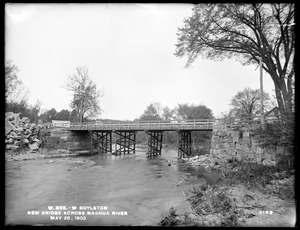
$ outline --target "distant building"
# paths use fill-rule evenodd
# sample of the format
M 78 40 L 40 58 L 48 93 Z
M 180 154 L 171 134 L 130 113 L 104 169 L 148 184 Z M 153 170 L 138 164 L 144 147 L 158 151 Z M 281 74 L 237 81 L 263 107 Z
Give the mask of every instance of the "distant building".
M 70 121 L 55 120 L 52 120 L 52 127 L 70 127 Z

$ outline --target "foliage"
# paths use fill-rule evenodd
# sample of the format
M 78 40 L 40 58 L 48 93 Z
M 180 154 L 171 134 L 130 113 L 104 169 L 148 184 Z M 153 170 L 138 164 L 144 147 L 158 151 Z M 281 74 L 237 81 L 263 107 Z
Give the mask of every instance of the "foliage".
M 233 201 L 228 196 L 224 190 L 218 190 L 211 188 L 204 184 L 197 189 L 195 187 L 191 191 L 192 195 L 187 199 L 191 202 L 192 207 L 197 214 L 203 216 L 212 214 L 216 214 L 219 218 L 219 223 L 215 225 L 226 226 L 238 226 L 238 218 L 240 215 L 239 211 Z
M 33 122 L 37 124 L 38 120 L 38 117 L 41 109 L 41 105 L 42 105 L 41 101 L 37 100 L 36 104 L 30 107 L 30 108 L 32 115 L 32 119 L 30 119 L 32 123 L 33 123 Z
M 249 88 L 245 88 L 243 91 L 239 91 L 231 100 L 232 111 L 234 112 L 236 118 L 237 117 L 242 118 L 253 119 L 253 117 L 260 115 L 260 98 L 261 98 L 259 89 L 255 90 L 253 90 Z M 264 105 L 263 107 L 264 111 L 269 110 L 270 108 L 270 98 L 268 94 L 264 92 L 263 95 L 263 99 Z
M 169 210 L 168 214 L 166 214 L 163 218 L 160 223 L 161 226 L 166 226 L 170 227 L 174 226 L 178 226 L 180 222 L 181 221 L 177 219 L 176 209 L 173 207 L 172 206 Z
M 76 115 L 77 115 L 75 110 L 71 111 L 67 110 L 68 109 L 63 109 L 59 112 L 57 112 L 55 108 L 50 109 L 52 110 L 47 110 L 42 113 L 39 117 L 39 119 L 41 119 L 43 123 L 47 122 L 51 122 L 53 120 L 62 120 L 69 121 L 71 118 L 71 121 L 75 121 L 75 119 Z
M 72 112 L 66 109 L 62 109 L 61 111 L 56 114 L 56 119 L 59 120 L 63 120 L 67 121 L 65 120 L 70 120 L 70 113 Z
M 150 104 L 146 109 L 142 115 L 141 115 L 139 119 L 142 120 L 159 120 L 160 118 L 158 114 L 157 110 L 154 106 L 153 104 Z
M 252 130 L 254 134 L 257 138 L 261 147 L 278 146 L 282 146 L 288 148 L 292 150 L 294 148 L 295 142 L 295 119 L 293 115 L 290 115 L 288 120 L 283 121 L 279 120 L 275 120 L 271 122 L 266 122 L 263 126 L 259 126 L 259 127 Z
M 6 104 L 6 108 L 4 109 L 8 112 L 21 113 L 19 114 L 23 117 L 28 117 L 30 113 L 29 107 L 26 101 L 22 101 L 18 103 L 17 102 L 7 103 Z
M 5 60 L 5 95 L 6 103 L 9 104 L 13 104 L 14 108 L 18 103 L 20 106 L 27 104 L 29 91 L 24 88 L 22 81 L 18 78 L 17 74 L 19 71 L 18 67 L 14 64 L 13 64 L 11 60 Z
M 194 119 L 211 119 L 213 118 L 213 114 L 211 109 L 210 109 L 204 105 L 193 105 L 195 104 L 190 105 L 187 103 L 183 104 L 178 104 L 177 112 L 179 117 L 180 118 L 185 120 Z
M 270 166 L 261 164 L 246 162 L 248 163 L 242 162 L 232 162 L 232 168 L 225 170 L 224 175 L 226 175 L 226 180 L 223 182 L 228 185 L 239 184 L 241 183 L 250 188 L 258 188 L 264 191 L 271 182 L 276 179 L 281 179 L 288 178 L 294 174 L 293 170 L 294 166 L 293 164 L 290 165 L 286 164 L 285 159 L 280 160 L 276 166 Z
M 173 120 L 171 119 L 175 118 L 176 110 L 176 108 L 174 108 L 172 109 L 167 106 L 166 105 L 163 109 L 162 118 L 165 120 Z
M 70 105 L 71 108 L 76 110 L 78 117 L 78 121 L 81 122 L 83 121 L 85 116 L 90 117 L 96 116 L 101 113 L 101 109 L 99 104 L 99 100 L 103 95 L 103 91 L 97 90 L 96 84 L 89 78 L 88 68 L 84 66 L 85 67 L 77 67 L 76 72 L 72 75 L 68 77 L 68 80 L 65 86 L 67 90 L 73 94 L 73 98 Z
M 244 65 L 257 64 L 262 60 L 262 67 L 271 77 L 274 83 L 277 102 L 281 113 L 284 119 L 286 114 L 292 113 L 293 109 L 293 102 L 294 90 L 293 85 L 295 74 L 294 56 L 295 54 L 295 29 L 294 16 L 295 18 L 294 4 L 290 3 L 278 3 L 270 4 L 255 3 L 251 4 L 199 4 L 194 6 L 192 16 L 185 18 L 183 27 L 178 29 L 175 55 L 178 57 L 188 56 L 186 67 L 190 66 L 196 59 L 200 55 L 205 58 L 215 60 L 222 60 L 225 58 L 235 58 Z

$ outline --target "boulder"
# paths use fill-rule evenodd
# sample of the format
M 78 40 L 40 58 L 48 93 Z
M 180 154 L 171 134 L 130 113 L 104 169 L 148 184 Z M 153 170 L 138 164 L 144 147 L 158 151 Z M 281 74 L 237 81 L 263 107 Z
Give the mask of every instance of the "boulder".
M 29 144 L 29 145 L 30 150 L 34 150 L 32 151 L 37 150 L 39 149 L 39 146 L 37 142 L 33 142 L 35 143 Z
M 15 130 L 15 127 L 6 117 L 5 122 L 5 135 L 8 135 L 10 132 Z
M 12 138 L 8 138 L 10 139 L 6 139 L 5 142 L 7 144 L 13 144 L 14 143 L 14 139 Z
M 30 123 L 30 119 L 27 117 L 23 117 L 22 120 L 23 123 Z
M 30 135 L 32 132 L 28 129 L 27 129 L 22 133 L 25 135 Z
M 13 145 L 16 146 L 20 146 L 21 142 L 22 141 L 16 140 L 15 140 Z
M 14 145 L 10 144 L 6 144 L 6 150 L 8 150 L 12 149 L 12 146 Z
M 17 127 L 19 127 L 20 121 L 19 114 L 14 114 L 14 118 L 11 122 Z
M 16 133 L 17 132 L 21 132 L 24 131 L 24 128 L 22 127 L 19 127 L 15 128 Z
M 5 115 L 5 131 L 6 139 L 5 137 L 6 150 L 16 150 L 21 148 L 19 147 L 24 147 L 28 145 L 30 145 L 30 149 L 37 150 L 38 150 L 41 143 L 41 139 L 40 141 L 39 138 L 42 126 L 40 125 L 32 124 L 30 123 L 30 119 L 27 117 L 20 118 L 20 113 L 6 112 Z
M 29 140 L 25 138 L 22 140 L 23 144 L 28 144 L 29 142 Z
M 21 138 L 21 136 L 16 134 L 15 135 L 14 134 L 12 138 L 16 140 L 20 140 Z

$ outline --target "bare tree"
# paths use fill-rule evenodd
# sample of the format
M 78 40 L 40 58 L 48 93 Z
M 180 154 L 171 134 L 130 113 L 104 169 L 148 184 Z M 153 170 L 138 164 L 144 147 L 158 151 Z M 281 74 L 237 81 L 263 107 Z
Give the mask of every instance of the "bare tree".
M 242 118 L 246 118 L 252 120 L 254 116 L 258 116 L 260 113 L 260 91 L 259 89 L 253 90 L 249 88 L 245 88 L 243 91 L 239 91 L 231 100 L 232 111 L 235 115 L 237 117 Z M 263 95 L 264 104 L 263 107 L 264 112 L 265 112 L 271 108 L 271 101 L 269 95 L 269 94 L 264 92 Z
M 99 103 L 99 99 L 104 96 L 103 90 L 97 90 L 96 84 L 91 80 L 89 76 L 88 69 L 86 66 L 82 67 L 81 66 L 76 68 L 76 72 L 70 76 L 69 76 L 65 86 L 65 88 L 73 94 L 73 98 L 70 105 L 71 108 L 76 110 L 78 117 L 78 121 L 81 122 L 83 121 L 85 116 L 88 117 L 93 117 L 101 113 L 102 111 Z
M 161 115 L 163 107 L 161 103 L 159 102 L 152 102 L 151 104 L 153 105 L 156 110 L 159 117 L 161 117 Z
M 5 60 L 5 94 L 6 102 L 9 103 L 14 103 L 25 104 L 27 103 L 29 91 L 28 90 L 24 88 L 22 81 L 18 78 L 17 74 L 19 71 L 18 67 L 14 64 L 13 64 L 11 60 Z

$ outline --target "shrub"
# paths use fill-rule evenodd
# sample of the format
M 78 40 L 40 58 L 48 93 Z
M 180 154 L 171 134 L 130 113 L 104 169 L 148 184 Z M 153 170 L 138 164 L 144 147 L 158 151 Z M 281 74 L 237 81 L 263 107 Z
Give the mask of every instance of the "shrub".
M 169 210 L 168 214 L 166 214 L 163 218 L 160 223 L 161 226 L 176 226 L 180 224 L 180 220 L 178 219 L 177 218 L 178 215 L 176 213 L 176 209 L 173 207 L 172 206 Z
M 227 196 L 226 192 L 223 190 L 219 190 L 207 187 L 208 186 L 200 186 L 198 189 L 194 188 L 191 192 L 193 195 L 188 199 L 190 202 L 195 212 L 199 215 L 203 215 L 216 214 L 220 216 L 219 221 L 221 226 L 238 226 L 238 210 L 231 198 Z

